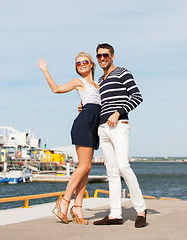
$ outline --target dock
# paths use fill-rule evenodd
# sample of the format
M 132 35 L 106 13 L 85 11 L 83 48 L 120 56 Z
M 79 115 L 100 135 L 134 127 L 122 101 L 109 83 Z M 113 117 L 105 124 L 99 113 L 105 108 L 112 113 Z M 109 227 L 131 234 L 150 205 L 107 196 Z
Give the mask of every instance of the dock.
M 66 174 L 33 174 L 32 179 L 33 182 L 68 182 L 70 177 L 71 176 L 64 175 Z M 88 181 L 89 183 L 98 182 L 106 182 L 107 180 L 107 176 L 101 176 L 93 175 L 89 175 L 88 177 Z
M 59 240 L 105 240 L 103 239 L 112 240 L 186 240 L 187 234 L 186 220 L 187 212 L 187 201 L 177 200 L 155 200 L 145 199 L 148 211 L 147 218 L 147 223 L 146 227 L 138 229 L 134 228 L 134 222 L 136 217 L 136 213 L 131 203 L 130 199 L 122 199 L 123 221 L 123 225 L 97 226 L 93 225 L 93 221 L 97 220 L 106 216 L 109 212 L 109 198 L 89 198 L 84 200 L 83 205 L 84 213 L 84 217 L 89 220 L 89 225 L 81 225 L 73 223 L 68 212 L 68 217 L 70 221 L 68 225 L 63 223 L 51 212 L 55 204 L 54 202 L 45 204 L 34 205 L 30 208 L 18 208 L 6 210 L 0 210 L 0 233 L 1 239 L 15 240 L 15 238 L 19 240 L 43 239 L 48 240 L 48 239 Z M 73 201 L 71 201 L 70 206 L 73 205 Z

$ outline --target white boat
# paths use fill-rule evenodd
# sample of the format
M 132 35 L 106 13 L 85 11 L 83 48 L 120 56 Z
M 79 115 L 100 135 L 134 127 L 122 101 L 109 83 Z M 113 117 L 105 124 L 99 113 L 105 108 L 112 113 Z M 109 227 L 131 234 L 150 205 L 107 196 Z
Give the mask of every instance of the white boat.
M 5 183 L 14 184 L 22 182 L 26 182 L 30 180 L 32 181 L 32 173 L 29 169 L 25 168 L 22 170 L 12 170 L 8 171 L 0 172 L 0 183 Z

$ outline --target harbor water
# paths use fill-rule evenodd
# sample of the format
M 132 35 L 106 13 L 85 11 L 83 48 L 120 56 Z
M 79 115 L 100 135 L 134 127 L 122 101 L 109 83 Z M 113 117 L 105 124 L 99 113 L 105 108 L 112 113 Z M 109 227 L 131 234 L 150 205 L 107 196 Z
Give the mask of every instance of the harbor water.
M 143 195 L 153 196 L 159 199 L 162 197 L 177 198 L 183 200 L 187 200 L 187 165 L 182 162 L 131 162 L 131 166 L 137 177 L 140 185 L 141 190 Z M 34 182 L 30 183 L 21 183 L 13 185 L 7 184 L 0 184 L 0 192 L 1 198 L 10 197 L 29 195 L 45 193 L 63 191 L 67 188 L 66 187 L 67 183 L 59 182 Z M 93 197 L 95 190 L 99 188 L 100 189 L 108 190 L 108 182 L 103 182 L 101 183 L 89 183 L 86 188 L 88 192 L 90 197 Z M 93 175 L 106 175 L 106 170 L 104 165 L 93 165 L 90 174 Z M 6 209 L 18 207 L 23 206 L 23 200 L 18 202 L 0 203 L 0 209 Z M 55 201 L 58 197 L 51 197 L 49 198 L 37 199 L 29 201 L 29 205 L 44 203 Z M 108 195 L 99 193 L 98 197 L 108 197 Z M 124 181 L 122 181 L 122 188 L 127 189 L 126 185 Z

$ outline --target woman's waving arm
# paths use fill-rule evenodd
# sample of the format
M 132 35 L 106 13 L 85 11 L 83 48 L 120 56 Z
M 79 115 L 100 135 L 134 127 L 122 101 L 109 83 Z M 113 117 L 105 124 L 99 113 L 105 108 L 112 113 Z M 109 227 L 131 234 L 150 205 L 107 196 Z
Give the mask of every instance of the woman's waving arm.
M 81 81 L 77 78 L 72 80 L 69 82 L 65 84 L 59 85 L 61 86 L 56 85 L 56 84 L 52 78 L 47 68 L 47 60 L 44 61 L 42 58 L 38 60 L 37 65 L 42 71 L 43 72 L 46 79 L 51 89 L 54 93 L 65 93 L 71 91 L 80 87 L 82 87 L 81 85 Z

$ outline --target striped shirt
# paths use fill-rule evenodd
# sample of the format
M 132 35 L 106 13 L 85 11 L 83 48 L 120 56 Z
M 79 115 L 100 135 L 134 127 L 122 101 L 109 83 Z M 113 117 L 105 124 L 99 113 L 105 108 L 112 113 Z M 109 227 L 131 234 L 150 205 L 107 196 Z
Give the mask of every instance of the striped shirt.
M 127 69 L 118 67 L 111 72 L 110 73 L 104 81 L 104 74 L 99 80 L 99 84 L 100 90 L 99 90 L 101 98 L 101 107 L 100 120 L 100 124 L 105 123 L 112 114 L 116 111 L 118 111 L 120 115 L 119 120 L 122 119 L 128 120 L 128 113 L 139 105 L 143 100 L 143 99 L 139 90 L 136 84 L 132 75 Z
M 83 106 L 87 104 L 88 103 L 92 103 L 96 104 L 101 105 L 101 101 L 99 91 L 98 89 L 89 83 L 83 78 L 80 78 L 80 80 L 84 83 L 85 87 L 85 90 L 81 91 L 77 91 L 79 96 L 80 96 Z

